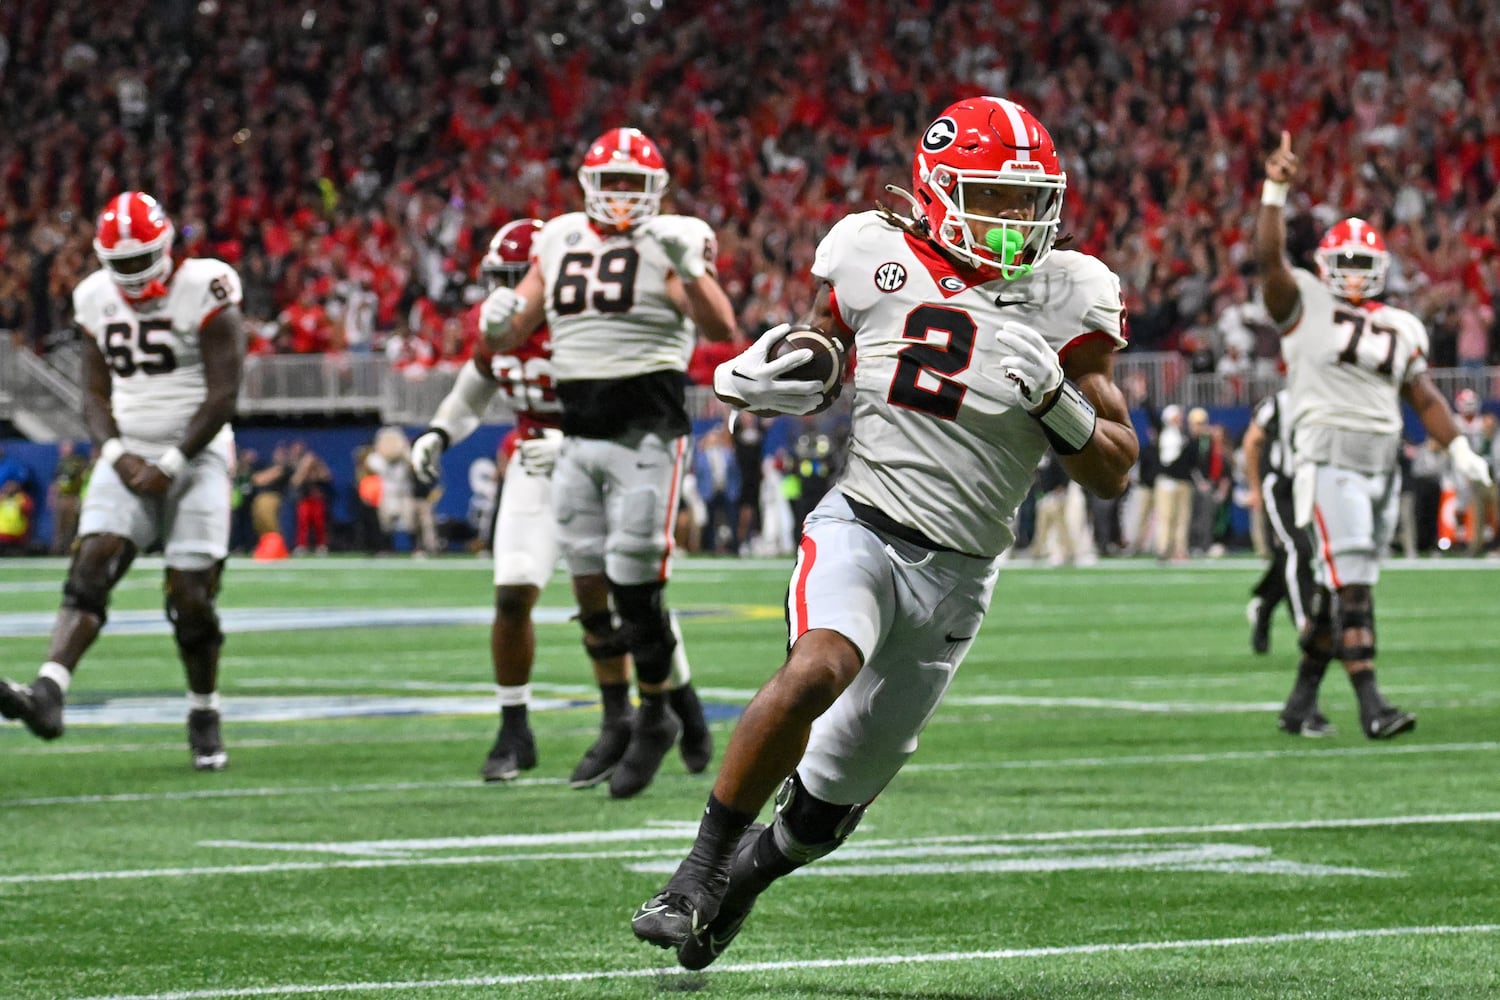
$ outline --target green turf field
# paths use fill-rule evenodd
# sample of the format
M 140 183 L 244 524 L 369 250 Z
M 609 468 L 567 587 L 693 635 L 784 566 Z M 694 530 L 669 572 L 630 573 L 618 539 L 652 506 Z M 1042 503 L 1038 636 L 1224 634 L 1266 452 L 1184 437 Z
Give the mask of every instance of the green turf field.
M 1385 745 L 1359 736 L 1350 686 L 1331 672 L 1322 704 L 1343 733 L 1326 741 L 1286 738 L 1272 724 L 1294 673 L 1291 626 L 1278 618 L 1270 657 L 1249 653 L 1243 603 L 1258 568 L 1251 560 L 1167 569 L 1142 560 L 1082 570 L 1006 569 L 984 632 L 915 756 L 842 851 L 774 887 L 719 965 L 689 976 L 631 936 L 628 917 L 686 851 L 711 780 L 670 759 L 653 787 L 629 802 L 564 783 L 596 728 L 597 708 L 561 580 L 543 595 L 536 690 L 540 767 L 510 785 L 482 785 L 476 773 L 496 727 L 487 656 L 489 564 L 454 559 L 233 563 L 226 576 L 225 727 L 231 767 L 218 775 L 189 771 L 182 676 L 160 618 L 159 562 L 142 561 L 117 591 L 111 625 L 77 675 L 64 739 L 43 745 L 13 722 L 0 725 L 0 998 L 470 997 L 1167 998 L 1475 998 L 1500 994 L 1500 564 L 1456 561 L 1389 567 L 1378 590 L 1381 681 L 1389 698 L 1421 715 L 1417 732 Z M 741 706 L 780 660 L 786 565 L 699 560 L 681 563 L 671 589 L 721 747 Z M 29 680 L 41 658 L 62 575 L 61 562 L 0 562 L 0 673 Z

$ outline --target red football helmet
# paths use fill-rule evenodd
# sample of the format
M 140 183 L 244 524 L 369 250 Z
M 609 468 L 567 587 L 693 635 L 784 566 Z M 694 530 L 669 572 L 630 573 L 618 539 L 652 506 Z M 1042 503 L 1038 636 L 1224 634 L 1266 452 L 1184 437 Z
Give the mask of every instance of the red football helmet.
M 913 181 L 917 208 L 927 221 L 932 239 L 972 266 L 999 270 L 1006 279 L 1024 276 L 1047 257 L 1055 241 L 1066 180 L 1049 133 L 1028 110 L 1009 100 L 987 96 L 962 100 L 948 107 L 927 127 L 919 141 L 913 163 Z M 1020 188 L 1027 208 L 982 214 L 974 210 L 982 189 L 985 204 L 994 204 L 995 188 Z
M 1336 224 L 1321 238 L 1315 253 L 1320 278 L 1336 295 L 1356 302 L 1378 296 L 1384 287 L 1390 256 L 1382 235 L 1361 218 L 1348 218 Z
M 543 227 L 542 221 L 534 218 L 524 218 L 515 220 L 501 227 L 492 237 L 486 253 L 481 260 L 480 270 L 488 292 L 500 286 L 514 288 L 528 269 L 533 238 Z
M 585 213 L 596 222 L 619 231 L 658 214 L 662 197 L 668 183 L 668 175 L 664 159 L 654 142 L 636 128 L 616 128 L 606 132 L 591 144 L 578 174 L 585 196 Z
M 93 247 L 98 258 L 126 299 L 137 302 L 166 295 L 165 284 L 173 265 L 171 250 L 175 234 L 173 224 L 156 200 L 143 192 L 124 192 L 111 200 L 99 217 Z

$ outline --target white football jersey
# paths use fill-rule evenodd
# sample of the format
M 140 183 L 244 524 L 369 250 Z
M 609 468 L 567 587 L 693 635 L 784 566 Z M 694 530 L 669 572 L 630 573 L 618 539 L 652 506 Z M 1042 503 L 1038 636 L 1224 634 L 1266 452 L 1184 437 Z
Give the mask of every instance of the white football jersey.
M 1403 385 L 1427 370 L 1428 336 L 1422 321 L 1407 311 L 1372 301 L 1355 304 L 1337 296 L 1311 272 L 1299 268 L 1292 271 L 1300 294 L 1300 308 L 1285 325 L 1280 347 L 1286 366 L 1294 435 L 1306 427 L 1322 427 L 1399 436 L 1403 426 L 1399 395 Z
M 848 461 L 839 486 L 847 496 L 870 505 L 941 544 L 972 555 L 994 556 L 1012 544 L 1014 513 L 1030 488 L 1040 458 L 1049 446 L 1040 424 L 1023 409 L 1010 407 L 998 363 L 1001 352 L 992 335 L 1008 318 L 1033 326 L 1060 354 L 1084 337 L 1104 336 L 1118 349 L 1125 345 L 1119 278 L 1095 257 L 1057 249 L 1030 276 L 973 285 L 930 245 L 890 225 L 876 212 L 864 212 L 841 219 L 818 246 L 812 272 L 831 285 L 835 313 L 855 334 L 855 393 Z
M 242 291 L 237 272 L 223 261 L 206 257 L 180 261 L 167 284 L 168 294 L 137 309 L 126 301 L 107 272 L 99 269 L 82 280 L 73 292 L 74 321 L 96 341 L 111 369 L 111 408 L 127 449 L 150 459 L 181 442 L 187 423 L 207 395 L 199 336 L 203 324 L 221 309 L 241 303 Z M 230 433 L 227 426 L 220 437 L 227 440 Z
M 672 305 L 665 288 L 672 265 L 657 241 L 633 230 L 622 234 L 602 234 L 582 212 L 554 217 L 533 239 L 532 262 L 544 280 L 546 318 L 551 331 L 554 372 L 559 381 L 626 378 L 664 370 L 685 371 L 695 343 L 694 325 Z M 695 218 L 671 216 L 677 223 L 700 227 L 712 258 L 715 236 L 708 225 Z

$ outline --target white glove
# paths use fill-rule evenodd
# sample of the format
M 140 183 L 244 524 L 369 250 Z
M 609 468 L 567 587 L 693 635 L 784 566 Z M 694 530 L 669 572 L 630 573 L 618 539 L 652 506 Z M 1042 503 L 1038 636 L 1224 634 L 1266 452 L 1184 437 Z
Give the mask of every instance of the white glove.
M 485 339 L 490 342 L 498 341 L 506 331 L 513 316 L 526 307 L 526 300 L 512 289 L 505 287 L 498 287 L 487 296 L 481 306 L 479 317 L 481 331 Z
M 516 445 L 516 453 L 523 469 L 535 476 L 550 476 L 554 469 L 564 436 L 560 430 L 548 428 L 542 430 L 540 436 L 523 439 Z
M 994 335 L 1001 352 L 999 362 L 1003 376 L 1014 393 L 1014 403 L 1030 411 L 1038 409 L 1050 393 L 1061 385 L 1064 377 L 1058 354 L 1038 331 L 1026 324 L 1015 321 L 1005 321 Z
M 781 381 L 778 377 L 813 358 L 812 351 L 803 347 L 772 361 L 766 361 L 768 349 L 790 329 L 790 324 L 781 324 L 769 330 L 738 356 L 719 365 L 715 372 L 713 385 L 716 393 L 722 398 L 741 408 L 763 415 L 767 413 L 808 414 L 823 403 L 823 385 L 817 380 Z
M 689 225 L 686 220 L 667 217 L 656 217 L 645 222 L 640 226 L 642 234 L 656 240 L 671 263 L 674 271 L 686 280 L 693 280 L 703 275 L 707 269 L 708 244 L 698 227 Z
M 440 459 L 447 446 L 447 436 L 437 429 L 429 428 L 415 439 L 410 449 L 410 460 L 414 475 L 423 485 L 430 485 L 438 480 L 440 473 Z
M 1465 436 L 1459 435 L 1452 440 L 1447 448 L 1455 473 L 1475 485 L 1488 486 L 1493 483 L 1492 473 L 1487 461 L 1475 453 Z

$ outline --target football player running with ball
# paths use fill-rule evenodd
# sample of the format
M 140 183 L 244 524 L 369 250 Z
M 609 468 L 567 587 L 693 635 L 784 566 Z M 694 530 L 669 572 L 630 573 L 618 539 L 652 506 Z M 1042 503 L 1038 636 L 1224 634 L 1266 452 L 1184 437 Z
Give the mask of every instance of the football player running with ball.
M 188 681 L 188 734 L 193 768 L 216 771 L 226 767 L 227 755 L 221 738 L 217 678 L 222 642 L 215 602 L 229 542 L 233 435 L 229 422 L 235 411 L 241 376 L 243 335 L 240 280 L 231 266 L 213 258 L 172 259 L 173 224 L 156 201 L 142 192 L 126 192 L 111 200 L 100 217 L 93 246 L 102 268 L 83 279 L 72 294 L 75 320 L 83 332 L 84 415 L 98 458 L 83 501 L 78 534 L 45 662 L 31 685 L 0 681 L 0 715 L 20 720 L 41 739 L 55 739 L 63 734 L 63 709 L 72 674 L 106 622 L 109 597 L 140 551 L 156 543 L 164 547 L 166 610 Z
M 514 351 L 500 355 L 481 345 L 410 450 L 414 474 L 425 484 L 439 480 L 441 457 L 448 448 L 472 434 L 496 394 L 504 397 L 516 417 L 517 446 L 502 488 L 493 536 L 495 600 L 490 649 L 501 721 L 497 736 L 480 769 L 486 782 L 510 781 L 536 766 L 538 757 L 529 721 L 530 686 L 536 651 L 532 612 L 557 563 L 559 551 L 551 479 L 561 438 L 561 405 L 556 396 L 549 329 L 541 325 Z M 584 639 L 600 689 L 604 715 L 601 734 L 571 775 L 574 788 L 589 787 L 608 777 L 629 743 L 633 719 L 628 690 L 629 665 L 621 647 L 590 642 L 587 630 Z M 519 219 L 502 226 L 492 238 L 480 268 L 488 290 L 515 287 L 528 268 L 533 240 L 544 224 L 538 219 Z M 573 579 L 580 621 L 611 623 L 608 585 L 601 576 L 588 575 Z M 680 747 L 690 771 L 702 771 L 710 761 L 711 737 L 705 727 Z M 692 694 L 685 651 L 680 640 L 674 652 L 670 688 Z
M 628 799 L 649 785 L 679 735 L 700 769 L 706 766 L 709 735 L 697 696 L 690 685 L 673 689 L 670 676 L 679 642 L 664 600 L 685 455 L 691 428 L 685 404 L 685 373 L 697 334 L 711 340 L 729 340 L 736 328 L 730 302 L 713 273 L 717 242 L 709 226 L 697 218 L 659 213 L 669 174 L 657 145 L 635 128 L 613 128 L 591 144 L 579 172 L 586 208 L 548 221 L 534 239 L 530 267 L 516 289 L 496 288 L 481 306 L 482 330 L 492 350 L 509 354 L 545 322 L 550 329 L 553 367 L 563 435 L 551 479 L 562 554 L 574 579 L 607 588 L 620 623 L 616 626 L 607 610 L 585 612 L 582 622 L 591 652 L 629 652 L 634 664 L 640 705 L 624 741 L 614 740 L 609 727 L 574 776 L 575 787 L 608 777 L 610 796 Z
M 1330 660 L 1341 660 L 1357 695 L 1362 731 L 1371 739 L 1389 739 L 1415 728 L 1416 716 L 1386 702 L 1375 680 L 1376 633 L 1373 597 L 1382 553 L 1388 550 L 1398 518 L 1400 479 L 1398 460 L 1403 428 L 1401 400 L 1411 405 L 1429 435 L 1448 450 L 1456 474 L 1479 485 L 1491 482 L 1490 469 L 1458 431 L 1451 409 L 1427 373 L 1428 333 L 1413 314 L 1374 300 L 1382 292 L 1390 257 L 1381 234 L 1361 218 L 1344 219 L 1327 232 L 1316 249 L 1318 274 L 1290 267 L 1286 261 L 1283 207 L 1299 166 L 1287 132 L 1268 159 L 1254 243 L 1266 308 L 1281 330 L 1294 454 L 1293 490 L 1296 526 L 1314 533 L 1318 588 L 1300 639 L 1301 653 L 1295 684 L 1279 717 L 1279 729 L 1298 735 L 1316 718 L 1317 691 Z
M 1013 518 L 1049 446 L 1075 480 L 1102 498 L 1121 495 L 1138 450 L 1123 396 L 1112 380 L 1113 353 L 1126 343 L 1118 278 L 1097 258 L 1054 248 L 1066 179 L 1047 129 L 1021 105 L 998 97 L 977 97 L 947 107 L 924 131 L 914 154 L 913 183 L 910 218 L 884 208 L 846 216 L 821 241 L 811 267 L 823 286 L 804 322 L 840 337 L 858 353 L 846 473 L 806 520 L 788 595 L 789 657 L 753 698 L 733 733 L 692 849 L 662 889 L 638 909 L 631 924 L 638 939 L 676 950 L 679 964 L 695 970 L 713 962 L 739 931 L 758 895 L 775 880 L 837 849 L 910 756 L 981 626 L 996 581 L 1000 555 L 1013 543 Z M 777 328 L 716 372 L 715 391 L 735 407 L 807 412 L 822 402 L 821 385 L 774 378 L 796 351 L 769 365 L 763 360 Z M 753 823 L 773 792 L 778 806 L 769 827 Z

